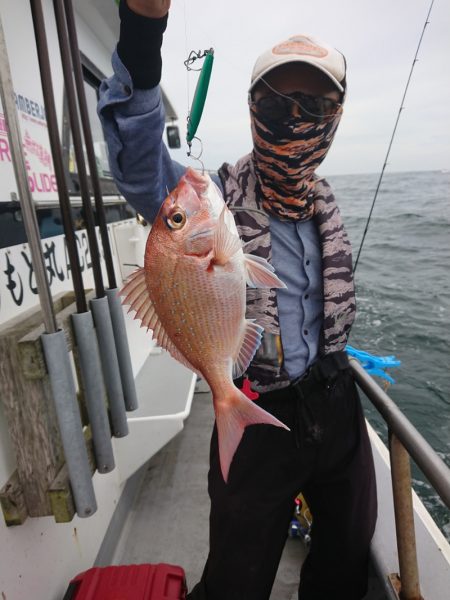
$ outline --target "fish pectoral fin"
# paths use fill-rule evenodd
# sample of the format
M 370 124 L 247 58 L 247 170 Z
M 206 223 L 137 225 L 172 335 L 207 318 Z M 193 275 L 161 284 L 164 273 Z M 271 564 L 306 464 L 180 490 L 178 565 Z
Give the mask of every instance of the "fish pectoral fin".
M 238 389 L 231 390 L 231 395 L 219 400 L 214 397 L 214 404 L 218 434 L 219 452 L 221 471 L 225 482 L 227 482 L 231 463 L 234 455 L 243 435 L 244 430 L 247 425 L 262 424 L 268 424 L 288 430 L 290 429 L 275 417 L 250 400 Z
M 217 265 L 225 265 L 230 259 L 237 252 L 242 248 L 242 243 L 239 237 L 231 232 L 226 223 L 225 218 L 227 208 L 225 205 L 221 213 L 215 230 L 213 250 L 213 262 Z
M 252 320 L 246 320 L 246 324 L 244 333 L 238 355 L 233 365 L 233 370 L 232 375 L 233 379 L 236 379 L 242 375 L 247 369 L 261 343 L 262 336 L 264 329 Z
M 278 277 L 275 273 L 273 266 L 261 257 L 249 254 L 244 254 L 246 271 L 246 282 L 249 287 L 258 288 L 285 288 L 287 287 Z

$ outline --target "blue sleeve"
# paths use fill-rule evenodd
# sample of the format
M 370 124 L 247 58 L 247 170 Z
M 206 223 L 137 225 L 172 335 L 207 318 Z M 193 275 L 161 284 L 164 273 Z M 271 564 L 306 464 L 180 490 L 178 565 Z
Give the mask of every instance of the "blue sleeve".
M 165 127 L 165 114 L 160 85 L 150 89 L 134 89 L 130 75 L 115 51 L 112 58 L 114 75 L 101 83 L 98 110 L 108 148 L 110 168 L 118 188 L 129 203 L 145 218 L 151 222 L 155 219 L 160 206 L 167 194 L 167 189 L 172 190 L 187 168 L 172 159 L 162 139 Z

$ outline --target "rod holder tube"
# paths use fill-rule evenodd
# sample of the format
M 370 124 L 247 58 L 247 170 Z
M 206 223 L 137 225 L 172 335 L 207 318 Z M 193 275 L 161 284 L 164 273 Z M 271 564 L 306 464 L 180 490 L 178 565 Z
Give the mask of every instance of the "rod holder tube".
M 93 321 L 92 315 L 89 311 L 84 313 L 76 313 L 72 315 L 72 322 L 77 346 L 87 410 L 92 433 L 93 445 L 97 469 L 101 473 L 107 473 L 113 470 L 115 465 L 107 408 L 107 395 L 102 373 L 98 344 Z
M 99 346 L 100 356 L 105 384 L 107 392 L 111 416 L 112 432 L 115 437 L 125 437 L 128 433 L 128 426 L 125 409 L 124 397 L 119 365 L 115 343 L 113 330 L 107 297 L 92 299 L 90 304 L 94 320 Z
M 121 302 L 118 295 L 120 291 L 116 288 L 106 290 L 106 291 L 113 329 L 114 336 L 122 383 L 126 410 L 133 411 L 138 408 L 138 401 L 129 347 L 127 334 Z
M 79 517 L 83 518 L 91 516 L 96 512 L 97 508 L 91 473 L 77 400 L 76 392 L 66 339 L 64 331 L 60 330 L 50 334 L 43 334 L 41 338 L 48 372 L 67 466 L 76 510 Z
M 389 445 L 394 506 L 398 555 L 401 585 L 401 591 L 400 596 L 402 600 L 420 600 L 421 598 L 415 535 L 413 504 L 412 499 L 410 459 L 408 453 L 397 437 L 390 430 L 389 435 Z

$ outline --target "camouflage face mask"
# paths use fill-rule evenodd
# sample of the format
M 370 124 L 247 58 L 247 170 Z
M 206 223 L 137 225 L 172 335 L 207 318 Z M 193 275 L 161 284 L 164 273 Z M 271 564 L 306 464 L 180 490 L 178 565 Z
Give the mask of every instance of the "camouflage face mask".
M 314 213 L 313 198 L 314 182 L 313 177 L 316 170 L 326 156 L 333 139 L 342 114 L 342 107 L 333 115 L 327 116 L 318 122 L 307 121 L 301 116 L 292 116 L 281 121 L 271 119 L 259 113 L 255 104 L 250 102 L 252 136 L 254 145 L 253 156 L 255 171 L 261 189 L 262 203 L 265 210 L 283 220 L 291 220 L 302 221 L 310 219 Z

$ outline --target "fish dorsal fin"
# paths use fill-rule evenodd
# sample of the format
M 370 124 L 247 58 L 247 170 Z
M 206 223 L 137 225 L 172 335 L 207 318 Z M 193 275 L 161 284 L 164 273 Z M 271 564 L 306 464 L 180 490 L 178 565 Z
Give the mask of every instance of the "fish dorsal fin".
M 129 280 L 120 292 L 120 295 L 125 297 L 122 303 L 125 305 L 130 305 L 130 310 L 136 311 L 134 318 L 141 321 L 141 327 L 145 327 L 152 332 L 152 337 L 160 347 L 169 352 L 173 358 L 186 366 L 186 367 L 200 375 L 200 373 L 192 366 L 171 341 L 159 318 L 149 295 L 145 279 L 145 270 L 142 268 L 132 274 Z
M 248 287 L 259 288 L 286 288 L 286 286 L 278 277 L 275 273 L 273 266 L 261 257 L 249 254 L 244 254 L 246 271 L 246 279 Z
M 242 248 L 242 244 L 240 238 L 231 232 L 226 223 L 225 218 L 227 208 L 225 204 L 218 220 L 217 226 L 215 230 L 213 251 L 214 255 L 214 263 L 218 265 L 224 265 L 229 261 L 232 256 Z
M 129 305 L 133 310 L 137 310 L 135 302 L 140 298 L 142 302 L 143 296 L 141 297 L 142 294 L 147 292 L 145 277 L 145 272 L 144 268 L 140 268 L 132 274 L 124 287 L 119 292 L 120 296 L 124 297 L 122 304 Z M 138 307 L 143 303 L 141 302 Z
M 261 343 L 262 336 L 264 329 L 253 321 L 255 320 L 246 320 L 245 329 L 238 355 L 233 365 L 233 379 L 240 377 L 247 369 L 257 350 Z
M 132 274 L 124 287 L 120 290 L 119 294 L 123 297 L 122 304 L 130 307 L 128 312 L 134 311 L 136 312 L 135 319 L 140 319 L 144 324 L 155 312 L 155 311 L 149 295 L 145 278 L 145 272 L 144 268 L 140 268 Z

